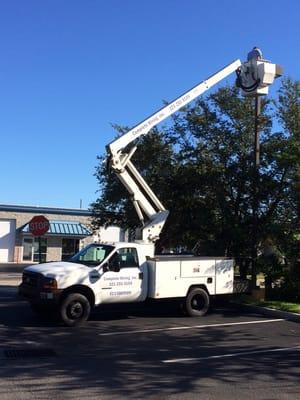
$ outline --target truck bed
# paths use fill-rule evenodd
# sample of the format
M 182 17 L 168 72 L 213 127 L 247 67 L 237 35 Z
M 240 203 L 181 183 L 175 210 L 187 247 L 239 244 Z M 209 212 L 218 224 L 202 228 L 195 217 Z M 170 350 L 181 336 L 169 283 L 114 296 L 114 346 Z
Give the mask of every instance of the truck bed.
M 149 280 L 148 285 L 148 289 L 149 297 L 154 298 L 162 298 L 185 297 L 190 287 L 194 285 L 205 287 L 210 295 L 233 293 L 234 264 L 232 259 L 219 257 L 195 257 L 188 255 L 181 256 L 175 255 L 160 255 L 153 258 L 148 259 Z

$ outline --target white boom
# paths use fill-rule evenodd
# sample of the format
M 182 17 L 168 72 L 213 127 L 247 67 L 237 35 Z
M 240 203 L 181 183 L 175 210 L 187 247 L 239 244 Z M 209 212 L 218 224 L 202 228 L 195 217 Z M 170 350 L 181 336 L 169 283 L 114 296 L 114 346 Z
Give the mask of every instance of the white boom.
M 137 147 L 132 148 L 128 153 L 122 153 L 122 150 L 129 144 L 142 135 L 146 134 L 155 126 L 203 93 L 236 70 L 241 66 L 241 60 L 236 60 L 227 66 L 174 100 L 173 102 L 162 108 L 129 131 L 108 145 L 107 149 L 109 156 L 109 162 L 112 169 L 116 172 L 118 177 L 124 185 L 132 197 L 133 204 L 140 220 L 143 226 L 142 233 L 142 241 L 148 243 L 153 243 L 158 240 L 161 231 L 169 214 L 157 197 L 134 166 L 130 160 Z M 144 218 L 144 214 L 148 217 L 148 221 L 145 225 Z
M 134 140 L 150 131 L 155 126 L 203 93 L 236 70 L 242 65 L 240 60 L 238 59 L 213 75 L 174 100 L 174 101 L 161 109 L 137 125 L 125 134 L 112 142 L 107 146 L 114 162 L 118 161 L 117 153 L 123 149 Z
M 106 146 L 108 154 L 109 166 L 113 169 L 132 197 L 133 203 L 139 218 L 142 224 L 142 239 L 144 243 L 153 243 L 158 240 L 161 231 L 165 223 L 169 213 L 164 207 L 157 197 L 134 166 L 130 160 L 137 147 L 134 147 L 127 153 L 123 151 L 129 144 L 142 135 L 146 134 L 155 126 L 203 93 L 232 73 L 236 71 L 238 76 L 238 83 L 241 88 L 249 94 L 266 94 L 266 89 L 260 93 L 259 90 L 268 86 L 274 80 L 270 79 L 266 80 L 265 70 L 262 68 L 266 63 L 268 67 L 275 65 L 261 59 L 260 54 L 255 49 L 254 56 L 247 62 L 243 63 L 238 59 L 186 92 L 169 104 L 153 114 L 123 135 Z M 275 67 L 271 73 L 276 77 Z M 145 225 L 144 216 L 147 216 L 148 220 Z

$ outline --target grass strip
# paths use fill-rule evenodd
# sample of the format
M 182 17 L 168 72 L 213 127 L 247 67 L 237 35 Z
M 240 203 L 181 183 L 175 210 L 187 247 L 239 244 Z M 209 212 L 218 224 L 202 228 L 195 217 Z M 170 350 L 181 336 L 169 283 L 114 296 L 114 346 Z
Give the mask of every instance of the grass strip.
M 278 310 L 296 313 L 300 313 L 300 304 L 298 303 L 293 303 L 281 301 L 267 301 L 250 299 L 252 298 L 249 296 L 244 296 L 239 300 L 244 303 L 251 304 L 263 307 L 266 307 Z
M 289 312 L 300 313 L 300 304 L 294 303 L 285 302 L 281 301 L 259 301 L 258 300 L 257 305 L 270 308 Z

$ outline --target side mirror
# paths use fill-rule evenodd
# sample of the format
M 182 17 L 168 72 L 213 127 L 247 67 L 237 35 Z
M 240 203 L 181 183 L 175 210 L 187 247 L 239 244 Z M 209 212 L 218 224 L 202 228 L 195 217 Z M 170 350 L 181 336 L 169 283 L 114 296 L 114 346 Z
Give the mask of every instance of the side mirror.
M 105 273 L 109 271 L 109 268 L 108 263 L 105 263 L 102 268 L 104 274 Z
M 116 272 L 119 272 L 121 268 L 120 265 L 120 261 L 118 257 L 113 257 L 109 262 L 108 264 L 109 270 Z

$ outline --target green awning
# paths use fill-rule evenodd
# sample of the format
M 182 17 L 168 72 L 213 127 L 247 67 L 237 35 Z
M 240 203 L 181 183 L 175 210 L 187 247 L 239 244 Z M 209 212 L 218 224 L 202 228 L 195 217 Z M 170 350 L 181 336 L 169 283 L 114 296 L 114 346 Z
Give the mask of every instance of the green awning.
M 52 235 L 76 237 L 83 237 L 90 236 L 92 233 L 85 225 L 79 222 L 75 221 L 69 221 L 49 220 L 50 226 L 48 232 L 44 235 Z M 21 233 L 29 233 L 29 223 L 20 228 Z

